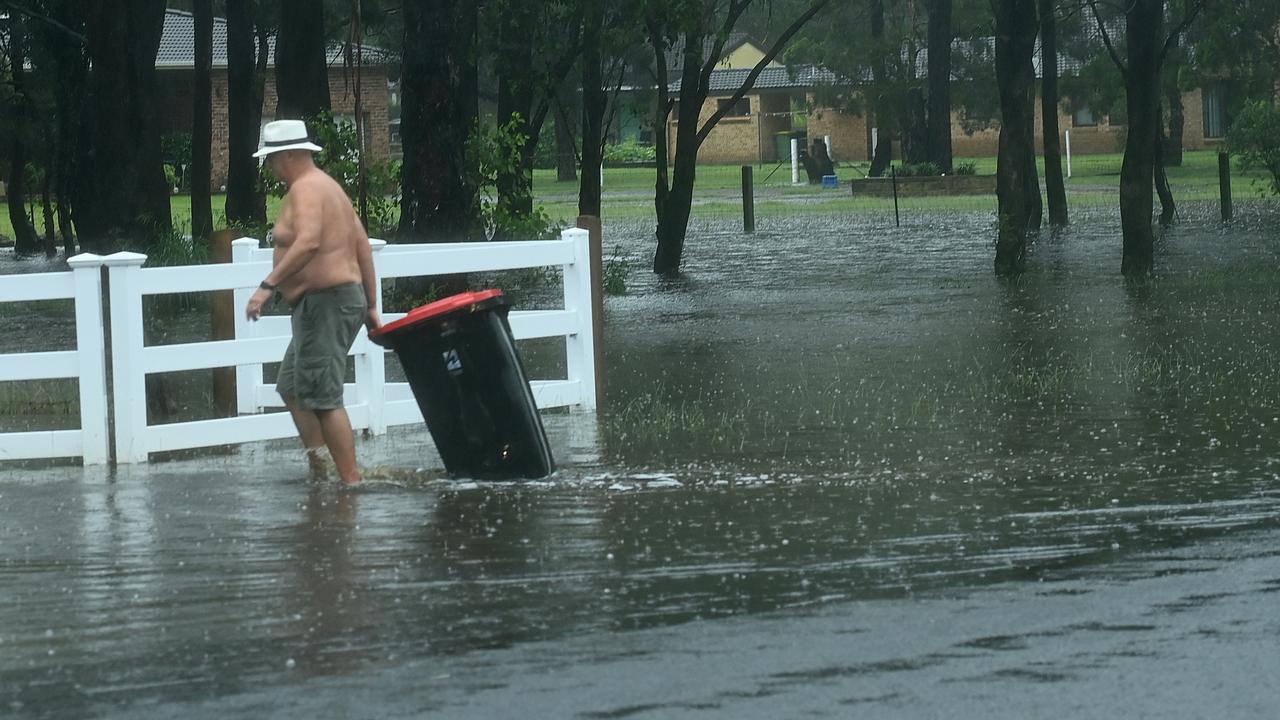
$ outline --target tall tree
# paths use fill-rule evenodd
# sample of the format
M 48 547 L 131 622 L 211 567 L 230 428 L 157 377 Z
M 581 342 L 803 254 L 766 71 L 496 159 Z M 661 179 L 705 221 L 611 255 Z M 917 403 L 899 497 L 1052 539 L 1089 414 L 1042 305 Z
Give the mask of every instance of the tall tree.
M 9 144 L 9 174 L 6 188 L 9 217 L 14 230 L 14 250 L 17 255 L 30 255 L 40 251 L 40 243 L 36 230 L 25 212 L 28 189 L 25 182 L 28 166 L 27 148 L 30 144 L 30 131 L 31 101 L 26 88 L 25 72 L 27 39 L 24 19 L 21 13 L 10 13 L 7 20 L 8 42 L 7 64 L 12 88 L 9 97 L 11 131 L 11 140 Z
M 258 183 L 258 163 L 252 156 L 258 142 L 263 109 L 266 57 L 266 34 L 254 31 L 261 26 L 255 23 L 254 0 L 226 0 L 227 28 L 228 122 L 228 173 L 225 211 L 229 225 L 246 228 L 266 225 L 265 197 Z
M 327 51 L 324 4 L 315 0 L 280 0 L 280 22 L 275 51 L 275 63 L 278 103 L 275 114 L 277 118 L 310 118 L 331 108 L 328 80 Z
M 192 237 L 197 240 L 207 240 L 213 229 L 211 192 L 212 100 L 212 86 L 213 0 L 194 0 L 193 5 L 194 47 L 194 61 L 191 186 Z
M 1165 0 L 1132 0 L 1124 10 L 1126 59 L 1121 59 L 1107 31 L 1107 24 L 1097 7 L 1096 0 L 1088 1 L 1111 57 L 1124 79 L 1128 128 L 1120 179 L 1120 202 L 1123 243 L 1121 271 L 1127 276 L 1142 276 L 1148 274 L 1154 266 L 1153 193 L 1160 156 L 1160 102 L 1162 61 L 1177 38 L 1195 18 L 1203 7 L 1203 0 L 1184 0 L 1182 16 L 1167 36 L 1164 28 Z
M 1062 152 L 1058 119 L 1059 94 L 1058 87 L 1059 66 L 1058 62 L 1056 9 L 1055 0 L 1040 0 L 1040 30 L 1042 59 L 1041 63 L 1042 71 L 1041 96 L 1045 176 L 1049 221 L 1052 225 L 1064 225 L 1069 223 L 1061 156 Z
M 998 231 L 995 262 L 996 274 L 1011 275 L 1021 271 L 1024 263 L 1033 211 L 1028 172 L 1034 169 L 1034 69 L 1032 60 L 1038 27 L 1038 11 L 1036 0 L 991 0 L 996 29 L 995 46 L 997 83 L 999 87 L 1001 117 L 997 164 Z M 1034 203 L 1040 202 L 1037 189 Z
M 128 243 L 148 242 L 171 227 L 169 190 L 164 176 L 158 123 L 155 60 L 161 36 L 165 11 L 165 0 L 87 0 L 78 6 L 85 19 L 88 51 L 92 67 L 88 82 L 84 124 L 84 139 L 79 156 L 77 176 L 79 183 L 72 213 L 83 248 L 94 251 L 109 251 Z
M 48 15 L 31 30 L 34 51 L 41 53 L 35 64 L 36 75 L 44 75 L 43 85 L 52 89 L 52 112 L 53 126 L 51 143 L 52 157 L 48 170 L 52 175 L 52 191 L 56 201 L 55 208 L 58 230 L 65 258 L 76 254 L 76 242 L 71 213 L 76 181 L 77 144 L 88 73 L 88 59 L 85 45 L 84 20 L 79 11 L 76 0 L 46 0 Z
M 953 29 L 952 23 L 953 9 L 952 0 L 928 0 L 928 27 L 927 31 L 928 61 L 927 158 L 943 172 L 948 174 L 952 172 L 953 157 L 952 153 L 951 98 Z
M 691 208 L 699 149 L 714 127 L 753 87 L 761 72 L 781 51 L 798 31 L 828 5 L 830 0 L 809 0 L 808 4 L 776 38 L 734 93 L 703 121 L 702 110 L 710 91 L 711 75 L 721 61 L 728 38 L 752 0 L 729 0 L 722 6 L 716 3 L 704 4 L 699 0 L 685 0 L 666 10 L 673 11 L 663 19 L 650 14 L 648 24 L 665 38 L 678 36 L 683 43 L 677 118 L 675 155 L 670 185 L 665 191 L 660 187 L 655 204 L 657 211 L 657 247 L 653 266 L 656 273 L 670 275 L 679 271 Z M 660 107 L 666 106 L 664 88 L 660 87 Z M 665 39 L 651 38 L 656 47 L 666 45 Z M 666 157 L 658 156 L 659 168 L 665 165 Z M 664 118 L 656 127 L 666 128 Z
M 497 78 L 497 120 L 500 125 L 512 127 L 524 138 L 518 167 L 503 166 L 498 169 L 496 187 L 499 205 L 513 218 L 527 218 L 533 211 L 532 180 L 533 162 L 544 124 L 555 104 L 557 92 L 579 56 L 581 23 L 577 16 L 579 7 L 590 15 L 592 5 L 600 5 L 602 12 L 604 0 L 583 0 L 579 3 L 570 3 L 563 0 L 498 0 L 489 7 L 496 13 L 497 43 L 494 49 Z M 497 238 L 504 230 L 499 228 Z
M 402 169 L 402 197 L 399 240 L 417 242 L 461 241 L 480 238 L 478 190 L 468 171 L 464 150 L 479 113 L 477 72 L 475 62 L 478 20 L 476 0 L 406 0 L 403 7 L 404 35 L 402 78 L 402 135 L 404 158 Z
M 872 44 L 876 48 L 872 68 L 873 93 L 872 107 L 877 129 L 871 165 L 868 174 L 872 177 L 882 177 L 892 162 L 894 136 L 896 131 L 898 114 L 896 104 L 889 98 L 888 89 L 892 82 L 886 69 L 885 23 L 884 0 L 869 0 L 869 28 Z

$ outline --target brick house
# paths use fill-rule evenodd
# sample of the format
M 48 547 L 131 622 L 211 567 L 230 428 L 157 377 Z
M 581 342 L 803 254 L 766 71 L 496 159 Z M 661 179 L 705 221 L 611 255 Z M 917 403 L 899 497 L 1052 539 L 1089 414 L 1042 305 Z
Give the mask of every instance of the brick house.
M 779 162 L 788 158 L 790 137 L 829 137 L 833 158 L 843 162 L 869 161 L 875 134 L 875 118 L 818 105 L 817 89 L 835 83 L 835 75 L 821 66 L 786 67 L 776 62 L 765 67 L 754 87 L 709 133 L 699 152 L 700 164 L 758 164 Z M 1223 141 L 1227 126 L 1222 85 L 1211 85 L 1184 92 L 1184 150 L 1197 150 L 1216 147 Z M 1072 154 L 1114 153 L 1123 151 L 1124 125 L 1112 124 L 1107 117 L 1096 117 L 1085 107 L 1071 113 L 1059 105 L 1059 128 L 1070 132 Z M 700 124 L 725 105 L 764 53 L 744 38 L 730 47 L 719 67 L 711 73 L 710 92 L 700 112 Z M 999 136 L 998 120 L 987 129 L 967 132 L 957 111 L 952 111 L 952 152 L 957 158 L 996 156 Z M 1042 147 L 1041 105 L 1036 97 L 1036 147 Z M 674 147 L 678 122 L 673 112 L 667 128 L 668 143 Z M 679 80 L 671 84 L 672 95 L 679 95 Z
M 191 13 L 170 9 L 166 11 L 162 37 L 156 60 L 161 133 L 190 133 L 192 128 L 194 57 L 194 23 Z M 365 66 L 359 74 L 364 128 L 364 143 L 370 160 L 384 160 L 390 157 L 390 139 L 388 119 L 389 99 L 386 62 L 382 53 L 366 46 L 364 53 Z M 228 93 L 226 23 L 223 18 L 215 18 L 213 30 L 212 87 L 212 187 L 216 190 L 225 186 L 228 166 L 228 124 L 227 103 Z M 340 119 L 355 120 L 355 70 L 345 70 L 339 46 L 329 48 L 329 86 L 333 115 Z M 269 46 L 263 108 L 263 123 L 273 119 L 278 99 L 274 74 L 274 37 Z

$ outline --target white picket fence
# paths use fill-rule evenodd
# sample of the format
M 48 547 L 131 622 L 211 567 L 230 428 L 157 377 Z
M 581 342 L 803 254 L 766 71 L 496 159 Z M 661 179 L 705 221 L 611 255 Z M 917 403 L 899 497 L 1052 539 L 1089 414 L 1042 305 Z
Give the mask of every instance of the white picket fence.
M 150 453 L 291 437 L 296 432 L 287 412 L 264 412 L 283 407 L 274 387 L 263 382 L 263 364 L 279 362 L 290 338 L 290 323 L 286 316 L 267 316 L 255 323 L 243 319 L 242 310 L 253 290 L 271 269 L 271 250 L 260 248 L 257 240 L 245 238 L 234 241 L 232 264 L 144 269 L 145 255 L 124 252 L 101 258 L 81 256 L 72 260 L 88 284 L 89 261 L 106 266 L 109 280 L 114 437 L 116 462 L 145 462 Z M 595 364 L 588 231 L 570 228 L 554 241 L 397 245 L 373 241 L 377 278 L 414 277 L 557 266 L 563 269 L 563 309 L 510 312 L 510 322 L 515 339 L 564 337 L 567 377 L 531 381 L 534 397 L 539 407 L 576 406 L 595 408 Z M 238 417 L 148 425 L 146 376 L 150 374 L 235 366 Z M 236 323 L 234 340 L 158 345 L 146 345 L 143 333 L 143 296 L 233 290 Z M 370 342 L 362 329 L 350 352 L 355 358 L 355 382 L 348 384 L 343 397 L 354 428 L 381 435 L 390 426 L 423 421 L 408 384 L 385 382 L 385 349 Z M 102 353 L 101 310 L 78 298 L 101 296 L 78 281 L 68 295 L 77 297 L 77 315 L 98 309 L 97 335 L 81 331 L 75 365 L 59 354 L 0 356 L 0 380 L 28 378 L 48 355 L 58 356 L 47 372 L 81 373 L 81 397 L 95 388 L 84 379 L 83 367 L 89 357 Z M 0 460 L 28 435 L 44 444 L 21 457 L 48 457 L 83 454 L 86 463 L 105 462 L 105 416 L 102 412 L 102 452 L 73 443 L 81 435 L 40 433 L 0 435 Z M 31 276 L 0 277 L 0 300 L 50 297 Z M 97 442 L 99 425 L 85 419 L 79 432 Z M 400 318 L 401 314 L 385 314 L 384 323 Z M 106 363 L 99 358 L 97 367 L 101 378 Z
M 79 379 L 80 424 L 79 429 L 0 433 L 0 460 L 81 456 L 86 464 L 100 464 L 108 461 L 108 410 L 106 390 L 101 273 L 105 258 L 91 254 L 82 254 L 68 260 L 71 271 L 7 276 L 0 283 L 0 302 L 11 303 L 66 299 L 75 300 L 76 350 L 0 354 L 0 380 L 19 382 L 52 379 Z

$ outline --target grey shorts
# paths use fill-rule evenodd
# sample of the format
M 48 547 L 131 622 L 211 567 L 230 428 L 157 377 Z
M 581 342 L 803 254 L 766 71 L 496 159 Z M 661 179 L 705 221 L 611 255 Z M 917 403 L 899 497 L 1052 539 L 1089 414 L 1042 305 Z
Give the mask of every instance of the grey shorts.
M 350 283 L 305 293 L 294 307 L 291 318 L 292 338 L 280 366 L 276 388 L 280 395 L 298 408 L 312 410 L 329 410 L 343 407 L 343 389 L 347 354 L 367 314 L 367 307 L 363 286 L 359 283 Z

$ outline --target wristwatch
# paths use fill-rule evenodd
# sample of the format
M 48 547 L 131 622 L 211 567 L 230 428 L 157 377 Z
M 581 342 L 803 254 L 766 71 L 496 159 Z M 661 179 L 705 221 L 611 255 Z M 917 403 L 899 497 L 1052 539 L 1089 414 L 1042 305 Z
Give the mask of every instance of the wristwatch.
M 273 292 L 276 290 L 278 286 L 267 282 L 264 278 L 264 280 L 260 282 L 259 288 L 262 289 Z

